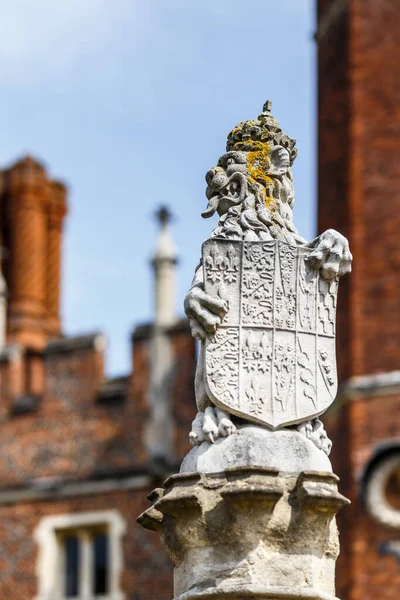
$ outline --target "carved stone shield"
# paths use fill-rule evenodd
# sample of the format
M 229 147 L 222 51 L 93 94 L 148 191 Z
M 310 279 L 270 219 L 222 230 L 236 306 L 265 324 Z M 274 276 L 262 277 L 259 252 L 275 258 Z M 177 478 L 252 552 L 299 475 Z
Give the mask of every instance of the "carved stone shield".
M 205 292 L 225 299 L 228 304 L 228 311 L 216 333 L 207 339 L 205 347 L 205 382 L 209 396 L 217 406 L 235 415 L 275 428 L 297 423 L 317 416 L 324 412 L 333 401 L 337 391 L 337 381 L 335 347 L 335 327 L 338 279 L 328 281 L 320 277 L 319 272 L 309 267 L 305 260 L 312 250 L 305 247 L 296 247 L 280 241 L 254 242 L 231 241 L 215 238 L 203 243 L 203 263 Z

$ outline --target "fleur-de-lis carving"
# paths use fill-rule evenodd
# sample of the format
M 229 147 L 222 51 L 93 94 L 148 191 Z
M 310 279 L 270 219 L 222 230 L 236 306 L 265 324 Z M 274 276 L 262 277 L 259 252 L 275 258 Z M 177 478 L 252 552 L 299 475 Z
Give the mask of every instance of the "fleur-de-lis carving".
M 239 266 L 239 259 L 233 246 L 228 246 L 226 253 L 221 252 L 217 245 L 215 243 L 211 248 L 209 253 L 205 260 L 205 266 L 207 279 L 213 283 L 223 281 L 227 283 L 232 283 L 237 281 Z
M 250 413 L 255 415 L 262 414 L 262 406 L 265 402 L 266 392 L 258 376 L 254 375 L 251 380 L 251 384 L 245 391 L 250 407 Z

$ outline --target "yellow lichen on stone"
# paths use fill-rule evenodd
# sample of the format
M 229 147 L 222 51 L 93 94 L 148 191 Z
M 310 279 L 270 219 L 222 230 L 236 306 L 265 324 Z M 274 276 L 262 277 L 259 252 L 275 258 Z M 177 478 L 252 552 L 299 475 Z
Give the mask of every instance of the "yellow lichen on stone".
M 264 203 L 267 208 L 272 212 L 275 210 L 276 210 L 276 203 L 274 198 L 272 197 L 274 196 L 269 196 L 265 198 Z
M 268 143 L 257 141 L 255 141 L 250 144 L 250 148 L 247 154 L 247 165 L 250 177 L 261 184 L 266 188 L 273 184 L 273 179 L 266 174 L 270 172 L 271 165 L 270 156 L 270 151 L 271 147 Z

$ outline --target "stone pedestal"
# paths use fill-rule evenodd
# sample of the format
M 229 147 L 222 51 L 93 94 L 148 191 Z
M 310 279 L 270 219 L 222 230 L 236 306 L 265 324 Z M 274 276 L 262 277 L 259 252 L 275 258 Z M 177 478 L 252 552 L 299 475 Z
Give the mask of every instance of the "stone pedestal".
M 148 496 L 153 505 L 137 519 L 142 526 L 160 532 L 163 543 L 174 564 L 174 598 L 181 600 L 228 597 L 232 600 L 254 597 L 273 599 L 335 600 L 334 581 L 335 563 L 339 550 L 335 513 L 349 501 L 337 491 L 338 478 L 330 472 L 306 471 L 293 473 L 255 466 L 238 466 L 216 473 L 185 473 L 171 476 L 161 488 L 155 490 Z
M 217 473 L 233 467 L 258 466 L 277 469 L 286 472 L 317 471 L 332 472 L 332 467 L 328 456 L 322 451 L 309 439 L 294 429 L 286 429 L 274 431 L 255 425 L 243 425 L 238 427 L 236 433 L 226 438 L 220 437 L 212 444 L 205 442 L 196 446 L 185 456 L 180 469 L 180 473 Z

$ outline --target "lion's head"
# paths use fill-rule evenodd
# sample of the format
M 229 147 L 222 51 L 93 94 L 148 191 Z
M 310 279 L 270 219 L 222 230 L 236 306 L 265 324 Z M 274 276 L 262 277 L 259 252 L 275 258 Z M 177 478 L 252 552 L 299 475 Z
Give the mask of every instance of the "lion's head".
M 221 218 L 213 234 L 234 239 L 263 240 L 274 238 L 296 243 L 303 241 L 298 234 L 292 222 L 292 210 L 294 203 L 294 191 L 291 167 L 296 156 L 295 140 L 289 137 L 280 129 L 279 124 L 271 114 L 271 104 L 268 100 L 259 119 L 241 123 L 230 132 L 227 142 L 227 153 L 221 156 L 216 167 L 210 169 L 206 175 L 208 206 L 202 217 L 208 218 L 217 212 Z

